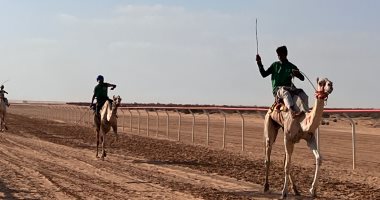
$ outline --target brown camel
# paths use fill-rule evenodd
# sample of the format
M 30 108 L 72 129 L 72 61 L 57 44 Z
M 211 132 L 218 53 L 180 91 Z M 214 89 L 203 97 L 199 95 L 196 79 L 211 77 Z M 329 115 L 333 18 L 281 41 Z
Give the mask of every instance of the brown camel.
M 288 181 L 292 186 L 293 190 L 296 195 L 300 195 L 293 181 L 292 175 L 290 171 L 292 153 L 294 148 L 294 144 L 299 142 L 302 139 L 306 140 L 308 145 L 315 157 L 316 163 L 316 167 L 313 182 L 310 190 L 311 196 L 316 197 L 317 180 L 320 166 L 322 161 L 321 156 L 317 148 L 316 139 L 314 134 L 320 123 L 321 122 L 324 106 L 328 96 L 333 91 L 333 83 L 326 78 L 321 80 L 317 79 L 318 84 L 316 94 L 316 100 L 313 109 L 309 112 L 293 118 L 289 111 L 285 110 L 281 111 L 270 109 L 265 116 L 264 133 L 266 149 L 265 150 L 265 156 L 266 174 L 264 186 L 264 193 L 269 190 L 268 176 L 269 172 L 270 158 L 272 148 L 277 136 L 279 128 L 283 128 L 284 135 L 285 157 L 284 167 L 285 179 L 282 194 L 282 198 L 286 198 L 288 191 Z
M 1 122 L 0 127 L 0 131 L 3 132 L 8 129 L 6 125 L 6 121 L 7 107 L 4 97 L 1 97 L 0 95 L 0 124 Z
M 105 156 L 106 158 L 105 143 L 105 137 L 112 127 L 114 134 L 116 137 L 116 141 L 118 140 L 117 127 L 117 109 L 120 105 L 121 104 L 121 100 L 120 96 L 115 97 L 114 95 L 112 103 L 110 101 L 106 101 L 102 108 L 100 112 L 100 117 L 96 115 L 94 115 L 94 121 L 96 128 L 96 135 L 97 141 L 96 156 L 98 159 L 98 152 L 99 142 L 101 142 L 102 147 L 101 158 L 103 161 Z

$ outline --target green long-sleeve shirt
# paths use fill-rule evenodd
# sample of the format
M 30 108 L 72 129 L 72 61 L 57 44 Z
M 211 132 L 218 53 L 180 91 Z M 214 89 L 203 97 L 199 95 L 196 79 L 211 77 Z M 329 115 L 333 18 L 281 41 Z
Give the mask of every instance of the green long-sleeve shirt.
M 268 76 L 269 75 L 271 75 L 272 87 L 272 91 L 275 96 L 276 90 L 277 92 L 277 87 L 282 86 L 286 86 L 291 87 L 292 85 L 292 70 L 298 70 L 298 69 L 295 65 L 288 61 L 281 63 L 280 61 L 276 61 L 278 62 L 274 62 L 266 71 L 263 67 L 263 65 L 259 65 L 259 69 L 261 74 L 264 78 Z M 302 76 L 301 74 L 299 78 L 300 80 L 304 80 L 303 74 Z

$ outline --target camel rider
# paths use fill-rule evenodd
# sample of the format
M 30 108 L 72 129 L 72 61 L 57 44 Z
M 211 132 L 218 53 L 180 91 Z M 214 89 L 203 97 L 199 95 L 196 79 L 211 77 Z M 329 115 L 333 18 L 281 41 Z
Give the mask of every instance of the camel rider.
M 98 85 L 96 85 L 94 89 L 94 93 L 92 99 L 90 107 L 95 109 L 95 111 L 97 115 L 100 114 L 100 111 L 102 107 L 107 100 L 111 101 L 108 96 L 108 87 L 111 87 L 111 91 L 112 90 L 116 88 L 116 85 L 104 82 L 104 77 L 101 75 L 100 74 L 97 78 Z M 96 106 L 94 104 L 93 105 L 95 97 L 97 101 Z
M 4 85 L 1 85 L 0 88 L 0 98 L 2 98 L 7 106 L 9 107 L 10 105 L 7 98 L 5 98 L 5 94 L 7 94 L 9 93 L 4 90 Z
M 288 52 L 286 46 L 281 46 L 276 49 L 279 61 L 274 62 L 267 70 L 265 70 L 261 61 L 260 55 L 256 55 L 256 59 L 259 70 L 263 78 L 268 77 L 266 76 L 271 75 L 272 86 L 272 90 L 273 94 L 276 99 L 282 99 L 292 115 L 294 117 L 302 113 L 299 111 L 297 112 L 294 106 L 292 95 L 296 94 L 300 97 L 303 102 L 304 106 L 300 110 L 304 112 L 308 112 L 309 108 L 308 107 L 308 97 L 302 89 L 298 89 L 293 85 L 292 80 L 293 75 L 302 81 L 303 81 L 304 77 L 299 70 L 295 65 L 288 61 L 287 56 Z

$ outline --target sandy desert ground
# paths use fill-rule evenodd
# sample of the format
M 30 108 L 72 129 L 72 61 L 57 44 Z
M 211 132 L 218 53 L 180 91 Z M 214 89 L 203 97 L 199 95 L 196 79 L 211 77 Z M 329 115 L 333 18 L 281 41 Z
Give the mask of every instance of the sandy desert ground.
M 241 151 L 241 125 L 240 116 L 233 114 L 227 116 L 226 149 L 221 149 L 222 144 L 223 118 L 219 113 L 210 116 L 210 143 L 206 147 L 205 126 L 205 115 L 197 115 L 193 145 L 191 132 L 192 115 L 183 115 L 180 133 L 180 142 L 176 141 L 178 137 L 178 120 L 175 113 L 170 113 L 170 130 L 167 136 L 165 113 L 159 113 L 159 131 L 156 132 L 157 123 L 154 112 L 150 114 L 150 125 L 149 134 L 147 130 L 146 115 L 141 116 L 139 132 L 137 117 L 132 118 L 132 128 L 128 127 L 130 120 L 127 114 L 119 113 L 119 124 L 125 123 L 125 127 L 119 127 L 119 141 L 111 144 L 114 138 L 112 134 L 108 135 L 108 153 L 104 162 L 95 158 L 95 136 L 93 128 L 77 125 L 49 117 L 49 120 L 33 117 L 32 113 L 39 109 L 32 106 L 12 106 L 7 119 L 9 130 L 0 134 L 0 163 L 0 197 L 4 199 L 274 199 L 279 198 L 283 182 L 282 162 L 284 154 L 281 134 L 280 133 L 272 154 L 273 160 L 270 177 L 271 189 L 270 193 L 262 193 L 262 186 L 264 178 L 263 143 L 263 119 L 258 114 L 245 114 L 246 126 L 244 151 Z M 380 154 L 380 129 L 376 120 L 365 118 L 354 119 L 357 123 L 357 158 L 356 169 L 352 171 L 351 128 L 348 121 L 342 118 L 321 127 L 320 149 L 324 159 L 319 180 L 318 199 L 380 199 Z M 301 197 L 296 197 L 290 192 L 290 199 L 309 199 L 307 191 L 311 185 L 314 168 L 314 158 L 303 141 L 296 145 L 293 160 L 293 172 L 301 193 Z M 59 111 L 55 108 L 57 117 Z

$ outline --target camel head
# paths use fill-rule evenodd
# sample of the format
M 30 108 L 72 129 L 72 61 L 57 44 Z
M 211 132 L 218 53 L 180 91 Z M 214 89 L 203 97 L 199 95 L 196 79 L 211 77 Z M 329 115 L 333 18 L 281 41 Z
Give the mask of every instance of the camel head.
M 113 96 L 113 107 L 116 108 L 120 106 L 121 104 L 121 100 L 122 100 L 120 96 L 119 95 L 117 96 Z
M 321 99 L 327 99 L 328 95 L 333 91 L 333 82 L 329 80 L 326 78 L 321 79 L 317 78 L 317 85 L 316 98 Z

